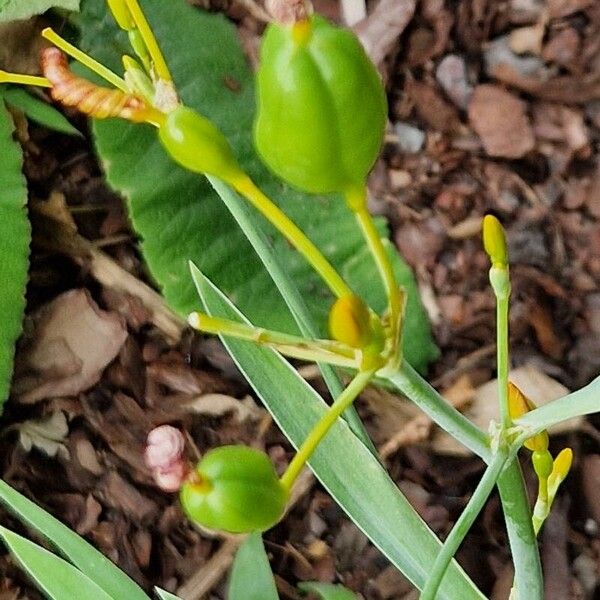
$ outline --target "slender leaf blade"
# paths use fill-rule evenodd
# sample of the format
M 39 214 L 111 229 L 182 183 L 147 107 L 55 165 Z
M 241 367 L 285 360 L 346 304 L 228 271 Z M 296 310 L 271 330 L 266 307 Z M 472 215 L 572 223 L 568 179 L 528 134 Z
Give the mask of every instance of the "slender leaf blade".
M 428 570 L 441 546 L 439 541 L 400 492 L 377 460 L 353 434 L 345 422 L 339 420 L 320 444 L 310 462 L 312 470 L 332 496 L 379 549 L 418 587 L 423 586 Z M 266 348 L 238 340 L 223 338 L 224 343 L 237 365 L 273 415 L 279 426 L 297 448 L 326 410 L 325 402 L 280 355 Z M 206 311 L 216 316 L 246 321 L 241 314 L 223 294 L 196 269 L 192 268 L 193 277 Z M 454 561 L 449 568 L 440 596 L 449 600 L 460 596 L 463 600 L 484 598 L 459 566 Z
M 34 96 L 22 88 L 11 87 L 1 91 L 0 94 L 8 104 L 20 110 L 31 120 L 57 132 L 71 135 L 82 136 L 81 132 L 74 127 L 61 112 L 43 100 Z
M 600 412 L 600 377 L 598 377 L 590 383 L 582 388 L 563 397 L 550 402 L 527 413 L 521 417 L 515 420 L 515 424 L 534 428 L 537 431 L 541 431 L 566 420 L 577 417 Z
M 160 600 L 182 600 L 180 597 L 158 587 L 155 587 L 154 590 L 156 594 Z
M 269 562 L 260 533 L 256 532 L 248 536 L 238 550 L 233 563 L 230 576 L 227 600 L 279 600 L 274 580 Z
M 297 585 L 302 592 L 310 593 L 316 596 L 321 600 L 358 600 L 358 596 L 348 589 L 341 585 L 318 582 L 304 582 Z
M 116 599 L 125 598 L 129 600 L 148 600 L 148 597 L 139 586 L 107 558 L 77 534 L 41 508 L 11 487 L 4 481 L 0 479 L 0 502 L 9 511 L 47 540 L 67 559 L 93 581 L 110 596 Z
M 0 314 L 2 314 L 2 327 L 0 327 L 0 413 L 4 401 L 8 394 L 12 370 L 15 344 L 20 333 L 25 305 L 25 290 L 27 279 L 29 245 L 31 235 L 26 206 L 27 200 L 27 188 L 22 172 L 22 155 L 20 147 L 12 137 L 13 129 L 12 120 L 0 97 L 0 282 Z
M 111 597 L 88 577 L 69 563 L 29 540 L 5 528 L 0 526 L 0 536 L 12 555 L 23 569 L 32 579 L 38 588 L 42 590 L 51 600 L 72 600 L 76 598 L 80 600 L 116 600 L 116 597 Z

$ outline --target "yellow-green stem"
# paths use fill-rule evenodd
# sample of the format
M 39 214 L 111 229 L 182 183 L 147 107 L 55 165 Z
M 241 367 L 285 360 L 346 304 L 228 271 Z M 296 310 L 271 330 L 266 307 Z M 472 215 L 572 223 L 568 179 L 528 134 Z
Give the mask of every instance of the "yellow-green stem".
M 10 73 L 0 69 L 0 83 L 8 83 L 22 85 L 28 85 L 33 86 L 44 87 L 48 88 L 53 86 L 45 77 L 34 76 L 22 74 Z
M 317 272 L 332 291 L 335 296 L 340 297 L 353 294 L 353 292 L 334 268 L 319 250 L 284 212 L 258 188 L 248 176 L 240 176 L 240 178 L 229 183 L 243 196 L 281 233 L 305 258 Z
M 281 478 L 282 485 L 288 490 L 290 490 L 294 482 L 318 445 L 339 417 L 352 403 L 369 382 L 373 376 L 375 371 L 367 371 L 359 372 L 317 423 L 299 449 Z
M 345 195 L 348 206 L 354 213 L 364 237 L 373 256 L 385 288 L 389 306 L 391 337 L 395 338 L 398 317 L 402 309 L 402 299 L 388 254 L 378 233 L 373 220 L 368 210 L 366 202 L 366 186 L 348 189 Z
M 324 362 L 347 368 L 358 368 L 359 360 L 356 350 L 344 344 L 329 340 L 311 340 L 300 337 L 251 326 L 230 320 L 195 312 L 189 315 L 188 322 L 192 327 L 205 333 L 227 336 L 269 346 L 287 356 L 313 362 Z
M 125 93 L 130 93 L 125 81 L 109 69 L 70 43 L 60 36 L 50 28 L 45 28 L 42 32 L 42 36 L 67 54 L 97 74 L 111 84 Z
M 142 37 L 154 66 L 158 78 L 168 82 L 173 81 L 168 67 L 158 43 L 146 18 L 139 4 L 138 0 L 125 0 L 136 26 Z
M 508 375 L 509 371 L 508 328 L 508 310 L 509 302 L 508 295 L 497 296 L 497 372 L 500 412 L 502 426 L 505 430 L 510 427 L 511 423 L 508 400 Z

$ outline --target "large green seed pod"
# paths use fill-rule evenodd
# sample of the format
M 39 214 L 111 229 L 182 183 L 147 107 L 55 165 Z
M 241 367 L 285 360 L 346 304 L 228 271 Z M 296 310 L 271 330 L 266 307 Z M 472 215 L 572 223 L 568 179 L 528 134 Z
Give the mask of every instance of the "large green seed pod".
M 210 451 L 201 459 L 196 468 L 197 480 L 185 482 L 180 491 L 180 500 L 185 511 L 190 519 L 208 528 L 236 533 L 256 531 L 263 531 L 271 527 L 281 519 L 288 499 L 288 494 L 281 484 L 270 460 L 264 452 L 245 446 L 224 446 Z
M 237 180 L 242 172 L 237 162 L 227 139 L 213 123 L 193 109 L 183 106 L 179 106 L 168 114 L 159 129 L 159 137 L 162 144 L 173 159 L 188 170 L 199 173 L 216 176 L 229 183 Z
M 299 188 L 312 193 L 343 192 L 364 182 L 378 155 L 383 139 L 387 113 L 386 97 L 377 71 L 366 55 L 358 39 L 348 30 L 336 27 L 318 15 L 291 25 L 269 24 L 263 40 L 257 80 L 258 94 L 258 110 L 255 125 L 255 144 L 264 162 L 282 179 Z

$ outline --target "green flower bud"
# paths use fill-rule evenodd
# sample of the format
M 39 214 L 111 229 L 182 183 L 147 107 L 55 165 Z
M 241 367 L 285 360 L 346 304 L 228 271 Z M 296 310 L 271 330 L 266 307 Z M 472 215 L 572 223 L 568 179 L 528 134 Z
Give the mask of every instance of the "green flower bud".
M 299 188 L 312 193 L 344 192 L 350 188 L 363 184 L 380 150 L 387 118 L 387 107 L 385 93 L 377 71 L 366 55 L 359 41 L 351 31 L 334 26 L 320 16 L 313 17 L 290 25 L 270 24 L 263 39 L 260 66 L 257 74 L 258 110 L 255 126 L 255 140 L 258 151 L 265 163 L 282 179 Z
M 174 160 L 188 170 L 199 173 L 216 176 L 229 183 L 237 182 L 243 174 L 234 156 L 231 148 L 226 138 L 213 123 L 192 109 L 184 106 L 179 106 L 168 114 L 159 129 L 159 136 L 161 143 Z
M 547 479 L 553 471 L 553 458 L 548 450 L 535 450 L 532 454 L 532 461 L 534 469 L 539 479 Z
M 283 515 L 288 498 L 288 494 L 281 484 L 272 463 L 264 452 L 245 446 L 224 446 L 209 451 L 198 464 L 193 476 L 181 486 L 180 497 L 181 503 L 190 520 L 208 528 L 236 533 L 267 530 L 278 522 Z

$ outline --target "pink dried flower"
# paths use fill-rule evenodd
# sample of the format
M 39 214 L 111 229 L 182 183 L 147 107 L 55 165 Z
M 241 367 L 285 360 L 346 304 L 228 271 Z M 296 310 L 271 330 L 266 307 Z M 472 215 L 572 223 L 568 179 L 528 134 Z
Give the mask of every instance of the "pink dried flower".
M 189 467 L 184 457 L 185 440 L 181 432 L 177 429 L 169 425 L 163 425 L 154 429 L 148 434 L 146 447 L 144 456 L 146 465 L 152 470 L 153 477 L 158 486 L 165 491 L 172 492 L 177 491 L 183 482 L 188 472 Z

